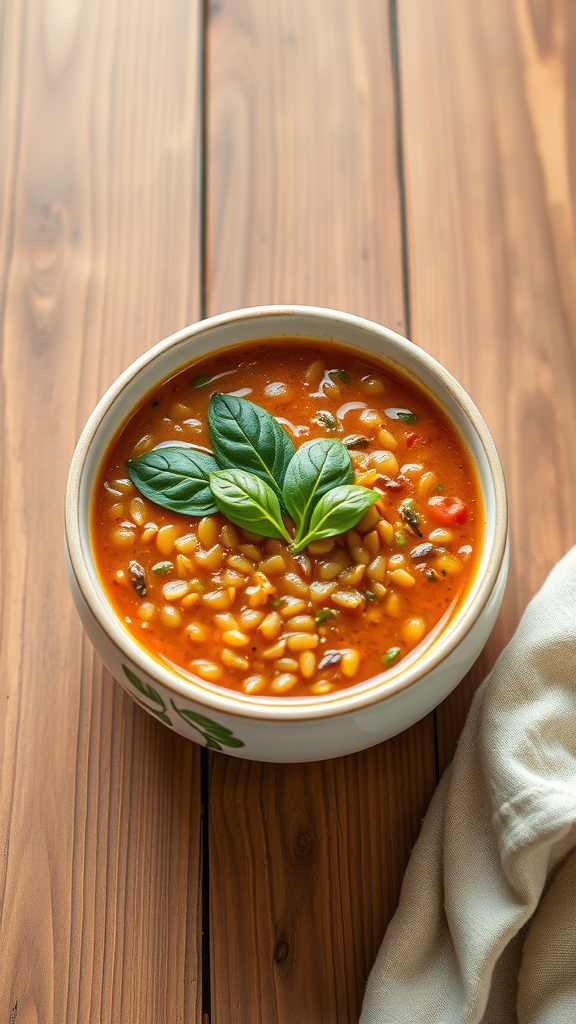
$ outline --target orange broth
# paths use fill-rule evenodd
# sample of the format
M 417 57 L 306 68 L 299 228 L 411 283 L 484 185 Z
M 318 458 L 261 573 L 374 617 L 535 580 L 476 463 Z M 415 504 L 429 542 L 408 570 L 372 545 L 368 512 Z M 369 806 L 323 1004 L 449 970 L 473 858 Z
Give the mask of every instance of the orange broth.
M 470 584 L 480 552 L 484 518 L 477 475 L 464 444 L 434 400 L 379 363 L 331 341 L 272 340 L 241 345 L 195 361 L 153 390 L 132 414 L 108 447 L 95 485 L 91 513 L 91 541 L 99 578 L 113 610 L 130 635 L 154 658 L 214 684 L 250 694 L 296 696 L 326 693 L 361 682 L 397 664 L 431 636 L 458 608 Z M 381 497 L 352 531 L 311 544 L 303 553 L 291 556 L 286 541 L 257 537 L 229 523 L 220 513 L 199 518 L 166 510 L 140 495 L 128 477 L 124 463 L 167 441 L 211 449 L 206 410 L 214 392 L 239 395 L 267 409 L 289 433 L 296 447 L 312 438 L 339 438 L 349 447 L 357 484 L 377 489 Z

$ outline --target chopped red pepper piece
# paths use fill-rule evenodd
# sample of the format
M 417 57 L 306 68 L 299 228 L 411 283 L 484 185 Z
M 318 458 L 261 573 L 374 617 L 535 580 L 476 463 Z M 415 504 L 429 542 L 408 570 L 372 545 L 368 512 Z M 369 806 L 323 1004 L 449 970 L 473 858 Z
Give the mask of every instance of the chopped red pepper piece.
M 460 499 L 456 497 L 443 495 L 436 495 L 429 499 L 428 504 L 431 516 L 440 524 L 445 525 L 456 523 L 462 523 L 466 521 L 468 514 L 468 506 Z
M 420 439 L 420 434 L 414 431 L 410 431 L 405 434 L 405 438 L 407 447 L 412 447 L 415 442 Z

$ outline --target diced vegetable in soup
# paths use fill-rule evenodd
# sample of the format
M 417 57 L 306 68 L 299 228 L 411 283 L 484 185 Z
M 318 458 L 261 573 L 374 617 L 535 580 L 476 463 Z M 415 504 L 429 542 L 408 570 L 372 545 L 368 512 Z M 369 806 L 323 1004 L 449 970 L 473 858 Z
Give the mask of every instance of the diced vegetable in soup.
M 424 646 L 456 611 L 471 582 L 479 551 L 484 516 L 476 474 L 463 443 L 434 401 L 385 367 L 337 344 L 287 339 L 238 346 L 199 360 L 159 386 L 134 412 L 109 447 L 96 484 L 92 508 L 92 545 L 100 580 L 113 609 L 130 634 L 152 656 L 202 680 L 253 695 L 324 695 L 395 668 L 420 645 Z

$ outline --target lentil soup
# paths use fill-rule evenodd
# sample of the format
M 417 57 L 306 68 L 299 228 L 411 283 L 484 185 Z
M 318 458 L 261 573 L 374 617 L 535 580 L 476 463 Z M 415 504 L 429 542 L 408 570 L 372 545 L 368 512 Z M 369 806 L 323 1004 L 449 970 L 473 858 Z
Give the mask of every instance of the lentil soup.
M 118 619 L 146 652 L 184 673 L 246 694 L 303 696 L 325 694 L 363 681 L 393 667 L 430 640 L 457 610 L 470 584 L 480 553 L 484 516 L 477 475 L 464 444 L 435 401 L 384 365 L 333 342 L 276 340 L 237 346 L 194 362 L 158 386 L 131 415 L 108 448 L 96 482 L 91 509 L 91 542 L 100 582 Z M 207 409 L 213 395 L 238 396 L 268 411 L 284 429 L 296 448 L 316 438 L 341 440 L 349 452 L 355 482 L 378 497 L 352 529 L 313 541 L 296 553 L 288 540 L 251 533 L 217 512 L 199 517 L 161 507 L 138 491 L 125 465 L 164 444 L 212 452 Z

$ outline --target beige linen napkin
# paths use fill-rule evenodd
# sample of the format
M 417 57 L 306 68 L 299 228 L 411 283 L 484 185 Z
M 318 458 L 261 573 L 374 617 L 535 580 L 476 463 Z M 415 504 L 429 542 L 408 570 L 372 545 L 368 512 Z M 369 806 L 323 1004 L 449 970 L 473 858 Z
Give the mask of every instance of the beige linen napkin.
M 407 869 L 397 911 L 387 931 L 369 979 L 360 1024 L 576 1024 L 576 551 L 575 547 L 557 565 L 527 609 L 514 637 L 475 697 L 453 761 L 437 787 Z

